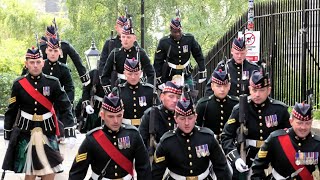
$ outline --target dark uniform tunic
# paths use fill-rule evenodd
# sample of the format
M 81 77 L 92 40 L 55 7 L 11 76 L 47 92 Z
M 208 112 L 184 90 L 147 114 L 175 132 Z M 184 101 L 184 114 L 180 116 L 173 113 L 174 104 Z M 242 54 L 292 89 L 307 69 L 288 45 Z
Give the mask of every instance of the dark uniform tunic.
M 150 136 L 149 132 L 150 114 L 151 108 L 155 108 L 156 116 L 154 120 L 154 125 L 156 134 L 155 135 L 155 141 L 159 143 L 160 139 L 164 133 L 175 128 L 176 124 L 174 118 L 174 112 L 169 110 L 162 105 L 161 105 L 147 109 L 142 117 L 141 121 L 141 125 L 139 127 L 139 131 L 141 135 L 146 146 L 149 147 L 149 143 Z
M 134 46 L 129 49 L 128 50 L 123 48 L 117 48 L 112 51 L 108 57 L 105 67 L 104 67 L 101 79 L 102 86 L 110 85 L 111 81 L 111 76 L 113 69 L 115 63 L 115 65 L 116 70 L 119 74 L 123 74 L 124 70 L 124 65 L 126 58 L 130 59 L 135 58 L 137 58 L 137 53 L 136 46 L 135 48 Z M 145 51 L 141 48 L 140 49 L 139 57 L 140 57 L 141 68 L 144 74 L 144 76 L 147 76 L 147 82 L 151 84 L 153 84 L 154 78 L 154 70 L 151 64 L 150 65 L 150 60 Z
M 100 77 L 102 75 L 103 69 L 107 61 L 107 59 L 110 53 L 114 48 L 119 48 L 122 46 L 120 38 L 120 36 L 116 36 L 115 38 L 110 39 L 106 40 L 106 41 L 103 47 L 100 58 L 99 67 L 98 69 Z M 110 42 L 111 40 L 114 42 L 111 42 L 112 46 L 111 48 L 113 48 L 113 49 L 110 49 Z
M 161 180 L 167 168 L 174 173 L 183 176 L 197 176 L 204 172 L 208 168 L 210 160 L 212 163 L 213 170 L 218 180 L 227 180 L 231 179 L 231 175 L 227 165 L 227 161 L 223 152 L 215 138 L 213 132 L 207 128 L 201 128 L 196 126 L 190 134 L 184 134 L 178 127 L 176 130 L 170 131 L 164 134 L 159 143 L 156 150 L 154 160 L 152 166 L 152 180 Z M 210 177 L 205 179 L 211 179 Z
M 213 95 L 210 96 L 201 98 L 198 102 L 196 109 L 198 115 L 197 118 L 197 125 L 201 127 L 206 127 L 212 130 L 219 141 L 220 141 L 220 136 L 224 127 L 224 126 L 228 119 L 231 113 L 234 106 L 239 103 L 239 99 L 235 97 L 227 96 L 223 99 L 220 99 Z
M 92 69 L 94 70 L 89 71 L 89 74 L 91 81 L 87 86 L 83 86 L 82 97 L 82 101 L 84 104 L 83 108 L 87 105 L 91 104 L 94 110 L 94 114 L 88 115 L 84 109 L 84 113 L 83 116 L 87 118 L 86 123 L 84 126 L 83 130 L 86 131 L 102 125 L 101 122 L 100 115 L 99 117 L 99 112 L 101 108 L 103 99 L 105 95 L 104 91 L 101 85 L 99 76 L 98 71 L 97 69 Z
M 245 94 L 249 94 L 249 88 L 248 90 L 249 83 L 249 79 L 251 75 L 254 70 L 260 70 L 259 66 L 254 63 L 247 61 L 249 60 L 244 60 L 243 62 L 243 66 L 242 68 L 242 64 L 237 64 L 233 58 L 231 59 L 230 59 L 226 62 L 227 66 L 227 70 L 230 80 L 229 80 L 231 84 L 230 90 L 228 94 L 232 96 L 238 96 L 242 94 L 241 89 L 241 84 L 242 76 L 243 72 L 248 74 L 246 75 L 247 79 L 244 86 L 245 88 Z M 206 89 L 205 96 L 209 96 L 209 95 L 213 94 L 211 87 L 211 84 L 212 80 L 210 79 L 206 85 Z M 219 70 L 221 67 L 225 63 L 224 61 L 220 61 L 215 69 L 215 70 Z
M 124 105 L 124 118 L 127 119 L 139 119 L 140 123 L 140 119 L 143 115 L 145 110 L 152 106 L 153 102 L 153 85 L 152 85 L 148 83 L 140 83 L 140 81 L 137 85 L 133 86 L 126 82 L 126 83 L 119 85 L 120 89 L 120 97 L 123 101 Z
M 70 43 L 66 41 L 61 41 L 61 46 L 59 47 L 63 50 L 62 51 L 63 56 L 60 55 L 58 61 L 59 61 L 65 64 L 67 63 L 67 55 L 69 55 L 75 66 L 82 81 L 83 82 L 84 75 L 86 74 L 86 69 L 82 62 L 82 60 L 79 54 L 78 53 Z M 46 47 L 47 49 L 47 45 L 45 42 L 40 44 L 40 48 L 42 52 L 43 56 L 43 59 L 47 59 L 47 54 L 45 53 Z
M 75 136 L 74 131 L 72 128 L 74 124 L 73 117 L 71 111 L 71 104 L 65 92 L 61 87 L 59 82 L 57 78 L 43 74 L 35 77 L 28 74 L 17 79 L 14 83 L 12 88 L 12 92 L 10 100 L 10 104 L 5 114 L 4 127 L 5 139 L 9 141 L 10 135 L 10 131 L 14 124 L 19 109 L 23 111 L 32 115 L 36 114 L 41 115 L 49 112 L 48 110 L 28 94 L 22 87 L 18 81 L 19 80 L 25 77 L 35 89 L 45 96 L 49 101 L 53 103 L 59 112 L 60 118 L 64 125 L 65 129 L 65 137 Z M 45 121 L 31 121 L 24 118 L 19 118 L 18 122 L 18 126 L 22 131 L 22 133 L 30 134 L 30 130 L 36 127 L 41 127 L 44 134 L 49 135 L 55 135 L 55 129 L 54 122 L 52 118 L 48 119 Z
M 314 135 L 310 133 L 306 138 L 302 139 L 296 136 L 295 131 L 291 128 L 287 130 L 278 130 L 274 132 L 267 138 L 265 142 L 262 146 L 254 161 L 252 168 L 253 172 L 251 179 L 256 180 L 261 180 L 266 179 L 266 176 L 264 170 L 268 168 L 270 162 L 271 165 L 281 176 L 286 177 L 291 176 L 292 173 L 296 171 L 292 166 L 287 157 L 280 143 L 278 138 L 288 134 L 291 142 L 296 152 L 303 152 L 307 153 L 314 152 L 320 153 L 320 138 L 318 135 Z M 317 162 L 313 161 L 311 165 L 304 165 L 308 170 L 311 174 L 316 168 L 316 164 L 319 168 L 320 162 L 317 158 Z M 301 176 L 296 176 L 295 179 L 302 180 Z
M 102 130 L 104 134 L 117 149 L 127 158 L 132 162 L 135 160 L 134 166 L 137 173 L 137 179 L 146 180 L 151 180 L 151 171 L 149 159 L 147 152 L 140 135 L 138 131 L 134 126 L 128 125 L 121 125 L 120 129 L 116 132 L 112 131 L 105 126 L 104 126 Z M 102 128 L 96 128 L 87 134 L 79 149 L 69 173 L 69 180 L 77 180 L 84 179 L 87 173 L 90 164 L 92 171 L 99 176 L 103 169 L 111 158 L 102 148 L 98 143 L 93 136 L 94 132 Z M 128 173 L 112 160 L 111 160 L 106 170 L 105 178 L 114 179 L 121 178 L 127 175 Z M 129 137 L 130 147 L 125 149 L 119 149 L 119 139 L 124 137 Z
M 270 134 L 272 132 L 276 130 L 290 127 L 289 120 L 289 114 L 287 110 L 288 107 L 283 103 L 274 99 L 268 98 L 265 102 L 259 105 L 255 104 L 250 100 L 248 100 L 248 114 L 246 117 L 246 127 L 248 130 L 248 134 L 245 136 L 246 140 L 255 140 L 256 142 L 255 146 L 247 144 L 247 151 L 248 153 L 246 162 L 249 167 L 251 166 L 252 160 L 256 155 L 259 149 L 263 142 Z M 237 146 L 240 145 L 235 143 L 237 136 L 237 131 L 240 126 L 239 119 L 239 104 L 234 107 L 221 136 L 222 143 L 221 143 L 225 153 L 229 161 L 233 164 L 240 156 L 237 150 Z M 268 124 L 272 119 L 273 125 L 267 128 Z
M 164 83 L 172 79 L 173 75 L 179 74 L 181 75 L 183 71 L 190 76 L 192 71 L 191 61 L 188 67 L 179 70 L 173 69 L 169 67 L 166 73 L 167 74 L 163 74 L 162 69 L 163 66 L 166 61 L 176 65 L 183 65 L 189 61 L 191 54 L 194 58 L 198 64 L 199 71 L 205 71 L 205 63 L 201 47 L 195 39 L 193 35 L 188 33 L 183 35 L 179 41 L 174 40 L 170 35 L 162 38 L 159 43 L 155 54 L 154 65 L 153 64 L 156 74 L 157 78 L 161 77 L 161 82 Z M 168 52 L 170 48 L 170 52 Z

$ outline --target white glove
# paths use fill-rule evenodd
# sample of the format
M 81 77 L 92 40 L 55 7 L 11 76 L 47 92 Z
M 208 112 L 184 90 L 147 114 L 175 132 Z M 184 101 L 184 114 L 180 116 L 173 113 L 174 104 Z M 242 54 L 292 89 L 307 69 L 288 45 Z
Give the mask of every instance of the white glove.
M 9 144 L 9 140 L 4 140 L 5 146 L 5 150 L 7 150 Z
M 88 105 L 87 104 L 86 109 L 87 114 L 93 114 L 94 112 L 94 110 L 92 106 L 90 105 Z
M 65 138 L 66 147 L 70 149 L 71 149 L 75 146 L 76 142 L 76 138 L 74 137 L 67 137 L 69 138 Z
M 158 84 L 158 88 L 161 90 L 163 90 L 165 86 L 165 83 L 163 83 L 159 85 Z
M 235 162 L 235 166 L 237 170 L 241 173 L 242 173 L 249 170 L 247 165 L 246 164 L 241 158 L 238 158 Z
M 198 83 L 202 83 L 206 81 L 206 78 L 202 78 L 204 79 L 200 79 L 199 78 Z

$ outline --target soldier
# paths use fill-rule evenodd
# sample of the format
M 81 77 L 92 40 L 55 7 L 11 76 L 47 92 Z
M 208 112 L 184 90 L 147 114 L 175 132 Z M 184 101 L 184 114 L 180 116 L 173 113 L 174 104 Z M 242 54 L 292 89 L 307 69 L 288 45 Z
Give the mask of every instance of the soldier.
M 122 179 L 126 180 L 133 179 L 133 169 L 135 168 L 137 175 L 137 179 L 147 180 L 151 180 L 151 169 L 146 148 L 137 129 L 134 126 L 122 124 L 123 114 L 124 113 L 122 100 L 113 92 L 106 97 L 105 95 L 100 115 L 106 124 L 102 127 L 97 128 L 87 133 L 86 137 L 79 148 L 78 152 L 69 173 L 69 180 L 77 180 L 85 178 L 89 165 L 91 165 L 92 172 L 91 179 L 95 180 L 100 179 Z
M 123 28 L 127 23 L 127 18 L 124 16 L 119 16 L 116 21 L 115 29 L 117 33 L 117 35 L 114 39 L 113 37 L 110 39 L 106 40 L 101 53 L 100 62 L 98 70 L 99 72 L 99 76 L 101 76 L 108 57 L 111 51 L 115 48 L 121 48 L 121 36 Z M 112 46 L 112 47 L 109 46 L 113 45 Z
M 224 62 L 224 60 L 218 63 L 217 68 L 216 66 L 215 70 L 221 69 L 220 68 L 225 66 L 226 71 L 228 72 L 231 84 L 231 86 L 230 90 L 228 94 L 232 96 L 238 96 L 242 93 L 247 94 L 249 93 L 248 85 L 249 87 L 248 81 L 249 77 L 251 77 L 253 71 L 256 70 L 260 70 L 259 66 L 245 59 L 247 52 L 246 46 L 245 45 L 245 41 L 241 38 L 235 38 L 233 41 L 231 50 L 232 58 Z M 211 87 L 211 78 L 206 85 L 206 89 L 205 96 L 209 96 L 213 94 Z M 245 80 L 245 91 L 241 93 L 241 80 Z
M 141 124 L 139 127 L 139 131 L 142 137 L 145 144 L 148 148 L 151 152 L 152 151 L 149 146 L 149 142 L 150 138 L 149 129 L 150 123 L 154 123 L 155 133 L 155 140 L 157 143 L 161 140 L 160 139 L 164 133 L 175 128 L 176 124 L 174 120 L 174 110 L 179 99 L 182 93 L 182 86 L 181 86 L 170 81 L 168 81 L 163 89 L 162 93 L 160 95 L 160 99 L 162 103 L 163 104 L 147 109 L 144 113 L 144 114 L 141 119 Z M 154 109 L 156 113 L 155 112 L 155 117 L 150 117 L 152 109 Z
M 111 77 L 112 71 L 116 71 L 119 79 L 120 77 L 122 83 L 125 81 L 125 77 L 123 73 L 124 69 L 124 63 L 127 58 L 131 59 L 133 58 L 138 59 L 141 63 L 142 69 L 145 77 L 147 75 L 147 82 L 152 84 L 154 77 L 154 70 L 151 64 L 150 65 L 150 60 L 145 51 L 141 48 L 133 45 L 136 40 L 136 36 L 133 30 L 132 24 L 130 18 L 128 25 L 124 27 L 121 36 L 121 41 L 122 47 L 114 49 L 109 55 L 101 77 L 101 83 L 104 88 L 106 92 L 110 92 L 112 87 L 114 86 L 111 81 Z
M 156 74 L 158 87 L 161 89 L 163 88 L 165 82 L 170 81 L 174 75 L 184 75 L 184 80 L 189 86 L 193 91 L 193 85 L 194 87 L 192 76 L 192 68 L 190 60 L 191 53 L 198 64 L 199 74 L 199 84 L 205 81 L 207 76 L 207 72 L 205 68 L 205 63 L 201 48 L 201 47 L 195 39 L 193 35 L 188 33 L 182 33 L 181 19 L 178 17 L 171 20 L 170 25 L 170 35 L 166 36 L 161 39 L 159 43 L 155 54 L 154 63 L 154 67 Z
M 288 107 L 283 103 L 268 97 L 271 91 L 270 82 L 268 76 L 258 71 L 253 71 L 250 80 L 250 84 L 249 88 L 250 92 L 250 96 L 246 107 L 248 111 L 245 118 L 246 122 L 244 124 L 246 128 L 245 137 L 246 152 L 247 154 L 246 160 L 247 164 L 241 159 L 236 146 L 241 146 L 237 142 L 237 137 L 239 137 L 239 129 L 240 125 L 239 120 L 239 104 L 234 107 L 228 121 L 223 130 L 221 137 L 222 142 L 221 143 L 227 158 L 233 167 L 233 178 L 238 179 L 239 173 L 246 172 L 251 165 L 253 159 L 266 138 L 275 130 L 290 127 L 289 121 L 289 114 L 287 109 Z
M 63 158 L 60 154 L 56 136 L 60 134 L 58 123 L 53 105 L 58 108 L 61 119 L 65 126 L 64 131 L 65 131 L 66 141 L 71 148 L 75 143 L 75 132 L 73 127 L 74 123 L 71 111 L 71 104 L 65 92 L 62 88 L 57 78 L 43 74 L 42 70 L 44 62 L 39 49 L 32 48 L 27 50 L 25 64 L 29 73 L 17 79 L 13 84 L 9 107 L 5 114 L 4 127 L 4 138 L 6 142 L 10 141 L 4 161 L 3 166 L 3 170 L 11 170 L 17 173 L 25 173 L 25 179 L 30 180 L 34 180 L 36 176 L 40 176 L 44 179 L 54 179 L 55 173 L 62 172 L 62 164 Z
M 140 77 L 142 72 L 141 69 L 141 65 L 138 60 L 134 58 L 130 59 L 126 58 L 124 66 L 124 74 L 127 81 L 124 83 L 119 85 L 120 89 L 120 97 L 124 102 L 124 116 L 123 123 L 138 126 L 141 124 L 140 120 L 145 110 L 146 110 L 153 105 L 153 85 L 146 83 L 141 83 Z
M 226 71 L 220 69 L 214 71 L 212 78 L 211 87 L 214 93 L 214 94 L 208 97 L 204 97 L 199 100 L 196 108 L 198 116 L 197 117 L 197 125 L 201 127 L 206 127 L 210 129 L 214 132 L 216 138 L 220 143 L 222 138 L 220 138 L 223 128 L 229 117 L 234 106 L 240 102 L 237 97 L 227 95 L 230 89 L 230 84 L 228 75 Z
M 312 173 L 317 168 L 315 167 L 320 165 L 319 159 L 320 149 L 320 136 L 311 133 L 312 121 L 312 105 L 301 103 L 296 103 L 293 109 L 289 120 L 292 127 L 291 129 L 278 130 L 270 134 L 270 135 L 260 149 L 252 165 L 253 174 L 250 179 L 257 180 L 267 179 L 263 169 L 268 169 L 270 162 L 272 167 L 272 173 L 268 178 L 279 180 L 277 179 L 286 179 L 309 180 L 313 179 Z
M 67 63 L 67 55 L 70 57 L 74 64 L 77 70 L 80 77 L 81 82 L 86 86 L 90 83 L 90 79 L 86 69 L 82 62 L 82 60 L 79 54 L 69 42 L 59 40 L 60 52 L 59 62 L 61 62 L 65 64 Z M 47 45 L 46 41 L 52 37 L 58 37 L 57 34 L 58 36 L 57 28 L 52 25 L 49 26 L 47 26 L 45 35 L 46 36 L 41 38 L 40 47 L 41 50 L 43 54 L 43 58 L 46 59 L 47 57 L 46 51 Z
M 171 130 L 165 133 L 161 139 L 157 147 L 152 165 L 152 180 L 161 180 L 167 167 L 169 171 L 168 176 L 164 178 L 170 180 L 175 179 L 190 179 L 211 180 L 216 178 L 220 180 L 231 180 L 231 174 L 224 154 L 216 139 L 214 138 L 214 134 L 209 128 L 195 126 L 195 122 L 197 118 L 197 115 L 194 110 L 192 101 L 185 97 L 179 100 L 175 109 L 175 114 L 174 118 L 178 126 L 175 130 Z M 210 167 L 212 163 L 212 170 Z

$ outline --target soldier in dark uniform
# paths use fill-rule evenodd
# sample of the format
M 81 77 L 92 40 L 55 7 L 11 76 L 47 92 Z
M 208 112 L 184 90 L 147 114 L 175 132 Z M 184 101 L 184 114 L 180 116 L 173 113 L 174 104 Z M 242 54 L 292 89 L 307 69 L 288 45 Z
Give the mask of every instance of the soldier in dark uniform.
M 134 58 L 130 59 L 126 58 L 124 66 L 124 74 L 127 81 L 124 83 L 119 85 L 120 91 L 120 97 L 124 102 L 124 116 L 123 123 L 132 125 L 139 126 L 141 122 L 141 118 L 145 110 L 146 110 L 153 105 L 153 85 L 148 83 L 143 82 L 141 83 L 140 77 L 142 72 L 141 69 L 141 65 L 138 60 Z
M 90 82 L 89 76 L 85 67 L 82 62 L 82 60 L 79 54 L 69 42 L 59 40 L 60 45 L 60 53 L 59 62 L 61 62 L 65 64 L 67 63 L 67 56 L 69 56 L 73 62 L 78 72 L 81 81 L 85 86 L 89 84 Z M 43 54 L 43 58 L 47 60 L 47 56 L 46 51 L 47 45 L 46 41 L 50 38 L 53 37 L 57 37 L 58 33 L 55 27 L 51 25 L 52 26 L 47 26 L 45 37 L 42 37 L 40 43 L 40 48 Z
M 253 173 L 251 179 L 255 180 L 274 179 L 278 180 L 283 179 L 310 180 L 315 178 L 312 174 L 320 164 L 319 158 L 320 150 L 320 136 L 311 133 L 312 123 L 312 105 L 301 103 L 296 103 L 292 111 L 290 119 L 291 128 L 278 130 L 270 134 L 270 135 L 260 149 L 253 163 L 252 169 Z M 264 170 L 268 168 L 270 163 L 273 169 L 271 176 L 266 177 Z
M 159 43 L 155 54 L 154 63 L 154 67 L 156 74 L 158 87 L 161 89 L 163 88 L 165 82 L 170 81 L 174 75 L 184 75 L 184 79 L 186 83 L 192 90 L 194 85 L 192 77 L 192 68 L 190 59 L 191 53 L 194 58 L 198 64 L 199 74 L 199 84 L 205 81 L 207 76 L 207 72 L 205 68 L 205 63 L 201 47 L 195 39 L 195 37 L 191 34 L 182 32 L 181 19 L 178 17 L 171 20 L 170 25 L 170 35 L 166 36 L 161 39 Z
M 115 94 L 110 93 L 109 96 L 105 96 L 100 114 L 105 123 L 103 127 L 96 128 L 89 132 L 87 134 L 79 149 L 69 173 L 69 180 L 77 180 L 85 178 L 89 165 L 91 165 L 92 172 L 91 179 L 93 180 L 97 180 L 101 174 L 102 179 L 120 179 L 129 180 L 133 179 L 133 169 L 135 169 L 137 174 L 137 179 L 146 180 L 151 180 L 151 169 L 146 148 L 136 127 L 130 125 L 122 124 L 123 112 L 124 114 L 122 100 Z
M 110 92 L 111 88 L 111 75 L 113 70 L 115 69 L 117 73 L 119 78 L 121 79 L 121 83 L 125 81 L 125 78 L 123 73 L 124 69 L 124 63 L 127 58 L 131 59 L 133 58 L 138 59 L 141 63 L 141 67 L 143 71 L 143 76 L 147 76 L 147 82 L 152 84 L 154 79 L 154 71 L 153 67 L 150 63 L 150 60 L 145 51 L 145 50 L 137 46 L 134 46 L 134 42 L 136 41 L 136 36 L 133 30 L 132 23 L 128 23 L 128 25 L 124 27 L 121 36 L 121 41 L 122 47 L 114 49 L 109 55 L 101 77 L 101 83 L 104 88 L 106 92 Z
M 104 91 L 101 85 L 97 68 L 93 69 L 94 70 L 89 71 L 89 74 L 91 81 L 87 86 L 83 86 L 82 97 L 82 108 L 85 108 L 79 113 L 83 113 L 80 115 L 86 118 L 86 119 L 81 130 L 83 132 L 89 131 L 94 128 L 103 125 L 103 123 L 99 115 L 100 110 L 102 105 L 103 99 L 105 95 Z
M 171 130 L 165 133 L 161 139 L 157 147 L 152 165 L 152 180 L 162 180 L 167 167 L 169 172 L 165 179 L 173 180 L 174 179 L 189 179 L 210 180 L 214 179 L 223 180 L 231 180 L 231 174 L 224 154 L 216 139 L 214 138 L 214 134 L 209 128 L 195 126 L 197 115 L 195 112 L 192 101 L 188 100 L 190 99 L 183 96 L 182 100 L 179 100 L 175 109 L 175 120 L 178 126 L 175 130 Z M 210 167 L 212 163 L 212 170 Z
M 17 173 L 26 173 L 25 179 L 34 179 L 38 176 L 42 176 L 43 179 L 54 179 L 55 173 L 62 172 L 62 164 L 63 158 L 60 154 L 56 136 L 60 134 L 56 116 L 53 108 L 53 104 L 58 108 L 62 122 L 64 123 L 65 128 L 64 130 L 70 147 L 74 145 L 75 141 L 75 132 L 73 127 L 74 123 L 71 111 L 71 104 L 65 92 L 60 85 L 59 80 L 56 78 L 42 73 L 44 62 L 39 49 L 32 48 L 27 51 L 25 64 L 29 73 L 16 79 L 13 84 L 9 107 L 5 114 L 4 127 L 4 138 L 6 142 L 10 140 L 9 146 L 6 154 L 2 168 L 5 170 L 11 170 Z
M 148 148 L 149 149 L 149 144 L 150 136 L 149 131 L 149 127 L 150 123 L 154 123 L 155 133 L 155 140 L 157 143 L 161 140 L 160 139 L 164 133 L 170 130 L 173 130 L 176 126 L 176 124 L 174 120 L 174 110 L 179 99 L 182 93 L 182 86 L 181 86 L 170 81 L 168 81 L 163 89 L 162 93 L 160 95 L 160 99 L 162 103 L 163 104 L 147 109 L 141 119 L 141 124 L 139 127 L 139 131 L 142 137 L 145 144 Z M 150 117 L 151 112 L 153 108 L 155 111 L 155 117 Z
M 117 31 L 117 35 L 114 39 L 113 37 L 110 39 L 106 40 L 101 53 L 100 62 L 98 70 L 99 70 L 99 75 L 101 76 L 108 57 L 111 51 L 115 48 L 121 48 L 121 39 L 120 39 L 122 32 L 123 28 L 126 24 L 127 22 L 127 18 L 124 16 L 119 16 L 117 19 L 115 27 L 116 33 Z M 109 46 L 112 44 L 112 47 Z M 110 42 L 111 41 L 113 42 Z M 111 48 L 113 49 L 110 49 Z
M 249 88 L 248 90 L 249 82 L 248 84 L 249 77 L 251 77 L 253 71 L 256 70 L 260 70 L 259 66 L 245 59 L 247 52 L 246 46 L 245 45 L 245 41 L 241 38 L 235 38 L 232 44 L 231 55 L 232 53 L 232 58 L 230 59 L 225 62 L 223 61 L 219 62 L 215 69 L 216 70 L 221 69 L 219 68 L 224 67 L 228 73 L 230 78 L 231 86 L 229 93 L 229 95 L 234 96 L 238 96 L 242 93 L 247 94 L 249 94 Z M 213 94 L 211 87 L 211 78 L 206 85 L 206 89 L 205 96 L 209 96 Z M 245 91 L 241 93 L 241 80 L 245 80 Z
M 245 124 L 246 130 L 245 135 L 246 153 L 247 151 L 246 163 L 241 159 L 238 150 L 237 138 L 239 131 L 240 124 L 239 121 L 239 104 L 234 107 L 228 121 L 223 130 L 221 137 L 222 142 L 221 143 L 228 160 L 230 161 L 233 168 L 233 178 L 238 179 L 239 174 L 248 171 L 248 167 L 250 167 L 253 159 L 266 138 L 270 135 L 270 133 L 276 130 L 290 127 L 289 121 L 289 114 L 287 110 L 288 107 L 283 103 L 268 97 L 271 91 L 270 82 L 268 76 L 258 71 L 253 71 L 250 80 L 250 87 L 249 85 L 250 95 L 247 106 L 248 110 L 245 120 L 246 120 Z
M 214 71 L 212 78 L 211 87 L 214 93 L 215 94 L 208 97 L 204 97 L 199 100 L 196 109 L 198 115 L 197 118 L 197 125 L 201 127 L 206 127 L 210 129 L 214 132 L 215 136 L 218 141 L 221 141 L 220 137 L 225 124 L 229 117 L 234 106 L 240 102 L 237 97 L 227 95 L 230 89 L 230 84 L 228 75 L 226 71 L 220 69 Z

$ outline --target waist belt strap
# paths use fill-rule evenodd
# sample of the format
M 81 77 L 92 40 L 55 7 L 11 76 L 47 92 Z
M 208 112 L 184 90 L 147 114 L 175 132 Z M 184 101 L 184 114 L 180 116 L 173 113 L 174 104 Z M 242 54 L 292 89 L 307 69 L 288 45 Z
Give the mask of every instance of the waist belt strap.
M 272 171 L 272 175 L 275 180 L 285 180 L 286 178 L 281 175 L 273 168 Z
M 258 140 L 246 139 L 246 144 L 247 146 L 251 146 L 254 147 L 259 148 L 263 145 L 264 141 L 262 140 Z
M 138 126 L 141 124 L 141 120 L 139 119 L 127 119 L 123 118 L 122 123 L 125 124 L 131 125 Z
M 38 91 L 36 91 L 32 85 L 29 82 L 26 78 L 22 78 L 19 82 L 26 92 L 33 98 L 48 110 L 52 113 L 56 129 L 56 135 L 59 136 L 60 136 L 60 134 L 58 122 L 54 108 L 51 102 Z
M 114 179 L 104 178 L 104 177 L 100 180 L 131 180 L 132 178 L 133 177 L 129 174 L 127 174 L 127 175 L 121 178 Z M 91 178 L 94 180 L 98 180 L 99 175 L 93 172 L 92 173 Z
M 303 180 L 313 180 L 313 178 L 311 174 L 305 166 L 301 165 L 299 165 L 299 166 L 295 164 L 295 155 L 296 151 L 293 146 L 291 142 L 291 140 L 288 134 L 285 135 L 281 136 L 278 137 L 278 138 L 284 152 L 289 161 L 292 166 L 296 171 L 300 168 L 304 167 L 302 171 L 298 174 L 301 178 Z
M 133 163 L 118 150 L 110 141 L 103 132 L 102 130 L 99 130 L 95 132 L 94 131 L 93 136 L 98 143 L 103 149 L 111 158 L 114 161 L 122 168 L 126 171 L 132 176 L 133 176 Z
M 29 120 L 34 121 L 42 121 L 50 118 L 51 116 L 52 118 L 52 113 L 50 112 L 40 115 L 35 114 L 33 115 L 21 110 L 21 117 L 22 117 Z
M 168 62 L 168 66 L 174 69 L 181 70 L 185 68 L 190 64 L 190 60 L 188 60 L 185 64 L 181 65 L 181 64 L 178 65 Z
M 171 171 L 169 171 L 169 175 L 173 178 L 177 180 L 204 180 L 209 175 L 210 171 L 209 168 L 210 170 L 210 163 L 209 165 L 205 172 L 204 172 L 197 176 L 185 176 L 179 175 Z

